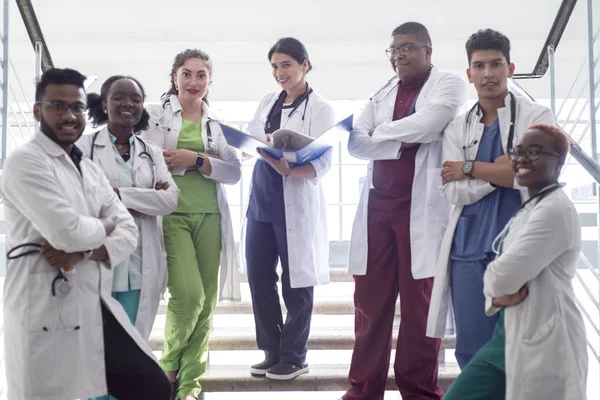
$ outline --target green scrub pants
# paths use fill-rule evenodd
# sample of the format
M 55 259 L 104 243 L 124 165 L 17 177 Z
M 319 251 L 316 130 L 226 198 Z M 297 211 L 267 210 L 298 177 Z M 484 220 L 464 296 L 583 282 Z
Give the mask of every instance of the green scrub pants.
M 164 217 L 163 226 L 169 273 L 168 288 L 171 297 L 168 303 L 164 336 L 164 350 L 161 361 L 164 371 L 178 371 L 178 388 L 177 399 L 186 396 L 198 396 L 201 392 L 200 379 L 207 369 L 208 347 L 209 332 L 212 324 L 212 316 L 217 302 L 218 288 L 218 276 L 221 247 L 221 215 L 216 214 L 174 214 Z
M 446 400 L 504 400 L 506 392 L 505 355 L 505 343 L 504 312 L 501 310 L 492 338 L 480 349 L 466 366 L 442 399 Z

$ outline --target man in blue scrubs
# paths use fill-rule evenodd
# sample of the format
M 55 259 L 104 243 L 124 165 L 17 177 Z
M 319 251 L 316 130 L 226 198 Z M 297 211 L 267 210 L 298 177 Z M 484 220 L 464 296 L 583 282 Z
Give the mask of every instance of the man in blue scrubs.
M 522 202 L 522 192 L 517 189 L 506 153 L 507 149 L 518 144 L 521 136 L 531 124 L 538 122 L 554 123 L 554 117 L 549 109 L 508 92 L 508 78 L 512 77 L 515 67 L 510 60 L 510 40 L 499 32 L 487 29 L 475 33 L 467 40 L 466 47 L 469 64 L 466 74 L 477 90 L 478 102 L 467 114 L 457 117 L 447 128 L 444 135 L 443 149 L 442 194 L 447 200 L 457 206 L 446 235 L 453 235 L 450 248 L 440 253 L 440 258 L 447 257 L 450 270 L 449 283 L 454 312 L 457 338 L 456 357 L 461 369 L 465 366 L 478 350 L 492 337 L 498 316 L 490 317 L 485 315 L 485 301 L 483 293 L 483 275 L 488 264 L 494 259 L 493 242 Z

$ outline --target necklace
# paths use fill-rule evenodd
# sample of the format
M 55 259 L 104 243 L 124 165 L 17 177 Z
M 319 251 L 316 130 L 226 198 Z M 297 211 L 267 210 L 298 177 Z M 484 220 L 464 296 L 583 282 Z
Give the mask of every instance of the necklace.
M 115 142 L 115 145 L 118 150 L 120 150 L 126 147 L 126 146 L 129 147 L 129 142 L 125 143 L 121 143 Z

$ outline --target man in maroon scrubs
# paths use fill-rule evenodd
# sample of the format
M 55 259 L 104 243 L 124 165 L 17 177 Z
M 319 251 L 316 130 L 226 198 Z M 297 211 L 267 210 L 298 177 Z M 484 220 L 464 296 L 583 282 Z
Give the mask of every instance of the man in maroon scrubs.
M 396 384 L 404 400 L 441 399 L 443 393 L 438 384 L 438 357 L 441 341 L 425 336 L 429 305 L 439 248 L 449 216 L 450 206 L 440 197 L 441 141 L 443 129 L 457 114 L 466 100 L 466 85 L 458 75 L 440 71 L 431 65 L 432 45 L 428 31 L 421 23 L 409 22 L 396 28 L 392 34 L 390 47 L 386 51 L 396 76 L 371 98 L 356 121 L 348 145 L 349 153 L 358 158 L 371 160 L 354 223 L 350 248 L 349 273 L 355 274 L 355 343 L 349 377 L 352 386 L 344 396 L 343 400 L 383 400 L 389 368 L 393 324 L 396 300 L 400 294 L 401 318 L 394 368 Z

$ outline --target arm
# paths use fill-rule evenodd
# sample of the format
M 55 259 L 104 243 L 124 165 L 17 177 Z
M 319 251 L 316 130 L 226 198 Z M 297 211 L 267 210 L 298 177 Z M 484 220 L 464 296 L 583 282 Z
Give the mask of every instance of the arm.
M 545 268 L 572 245 L 572 241 L 581 233 L 573 231 L 572 213 L 564 207 L 556 200 L 545 199 L 531 211 L 526 224 L 522 227 L 518 238 L 495 260 L 489 264 L 484 275 L 484 294 L 490 298 L 496 298 L 516 293 L 528 282 L 533 279 Z
M 100 213 L 100 218 L 113 220 L 115 228 L 111 233 L 107 235 L 104 241 L 104 249 L 100 248 L 102 246 L 91 247 L 97 250 L 91 255 L 99 259 L 108 260 L 110 266 L 113 267 L 117 265 L 127 258 L 136 248 L 138 239 L 139 231 L 130 213 L 114 192 L 107 178 L 101 173 L 99 179 L 103 189 L 103 203 Z
M 241 179 L 241 162 L 238 156 L 236 149 L 228 144 L 222 133 L 220 126 L 217 127 L 217 124 L 213 124 L 213 134 L 219 135 L 219 157 L 206 157 L 203 166 L 208 163 L 208 168 L 210 168 L 210 173 L 205 173 L 202 169 L 198 170 L 207 178 L 220 183 L 234 185 Z
M 348 144 L 348 151 L 351 156 L 361 159 L 368 160 L 389 160 L 398 159 L 400 154 L 401 142 L 394 140 L 378 141 L 374 142 L 370 134 L 375 127 L 374 114 L 374 105 L 369 100 L 366 104 L 359 115 L 354 122 L 353 129 L 350 134 Z
M 130 187 L 119 188 L 119 195 L 123 204 L 128 209 L 132 209 L 146 215 L 152 215 L 154 216 L 170 214 L 176 210 L 179 195 L 179 191 L 171 175 L 168 170 L 160 150 L 154 146 L 148 145 L 147 150 L 152 154 L 152 158 L 156 169 L 156 182 L 167 182 L 169 186 L 166 190 L 158 190 L 146 188 Z
M 500 186 L 508 188 L 513 188 L 515 178 L 511 166 L 510 161 L 507 155 L 502 155 L 492 163 L 476 161 L 474 163 L 472 174 L 473 178 L 481 180 L 497 186 Z
M 441 188 L 441 194 L 445 200 L 454 205 L 468 205 L 473 204 L 480 200 L 495 189 L 491 184 L 479 179 L 469 179 L 463 175 L 461 170 L 462 164 L 466 159 L 459 140 L 463 137 L 463 131 L 465 124 L 463 116 L 459 116 L 452 122 L 448 126 L 444 131 L 442 147 L 442 155 L 444 166 L 442 173 L 443 181 L 446 182 L 447 177 L 445 177 L 449 163 L 456 163 L 452 168 L 456 169 L 454 173 L 457 179 L 443 184 Z
M 101 247 L 106 238 L 105 228 L 100 219 L 82 215 L 76 211 L 61 189 L 56 183 L 56 178 L 51 168 L 46 165 L 43 159 L 34 154 L 19 151 L 18 157 L 9 158 L 3 172 L 1 181 L 2 193 L 31 223 L 33 227 L 53 248 L 70 253 L 89 250 Z M 115 196 L 111 188 L 110 193 Z
M 441 139 L 444 128 L 456 115 L 466 100 L 466 87 L 464 81 L 456 75 L 452 74 L 441 77 L 433 95 L 428 99 L 423 101 L 423 105 L 413 114 L 400 120 L 384 122 L 375 128 L 372 139 L 378 142 L 392 140 L 407 143 L 429 143 Z

